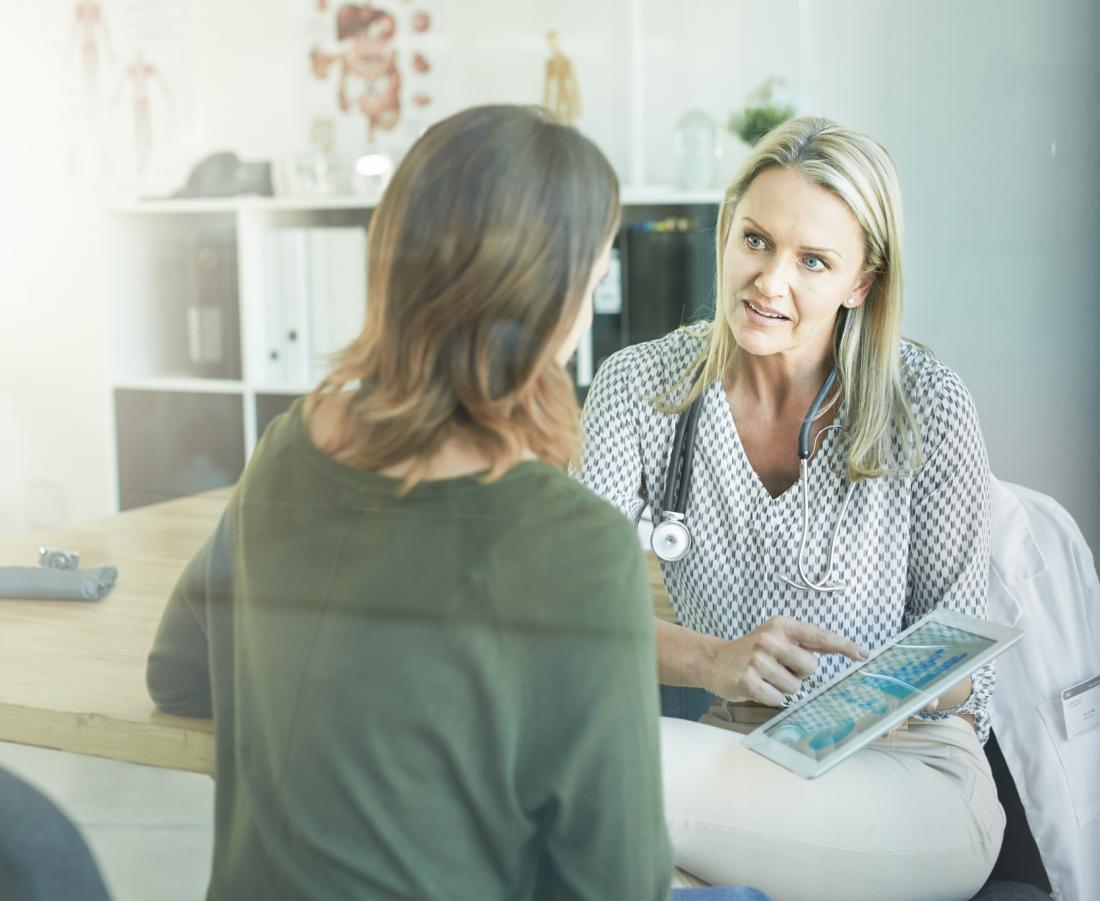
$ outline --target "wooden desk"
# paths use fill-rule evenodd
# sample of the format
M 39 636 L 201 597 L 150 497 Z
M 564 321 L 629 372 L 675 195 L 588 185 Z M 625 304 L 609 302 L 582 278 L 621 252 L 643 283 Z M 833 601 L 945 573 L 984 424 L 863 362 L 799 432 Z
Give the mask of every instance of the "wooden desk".
M 82 566 L 115 565 L 119 571 L 117 583 L 103 601 L 41 601 L 0 599 L 0 741 L 8 741 L 175 769 L 214 773 L 214 734 L 211 720 L 171 716 L 157 712 L 145 689 L 145 665 L 164 606 L 184 566 L 213 531 L 233 489 L 226 488 L 135 510 L 90 523 L 0 538 L 0 565 L 37 565 L 37 550 L 41 544 L 80 551 Z M 675 622 L 654 555 L 646 554 L 657 617 Z
M 183 567 L 212 532 L 228 500 L 231 487 L 135 510 L 89 523 L 0 538 L 0 565 L 35 565 L 40 544 L 80 551 L 82 566 L 115 565 L 119 571 L 117 584 L 102 601 L 32 601 L 0 599 L 0 741 L 8 741 L 175 769 L 212 773 L 214 765 L 213 721 L 170 716 L 157 712 L 145 689 L 145 665 L 164 606 Z

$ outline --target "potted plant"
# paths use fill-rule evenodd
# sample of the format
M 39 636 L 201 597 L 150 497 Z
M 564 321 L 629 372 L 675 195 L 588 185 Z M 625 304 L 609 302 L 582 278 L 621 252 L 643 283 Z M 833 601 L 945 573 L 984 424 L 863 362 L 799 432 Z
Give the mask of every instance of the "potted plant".
M 792 104 L 779 102 L 772 97 L 776 88 L 783 84 L 782 80 L 775 78 L 769 78 L 748 96 L 748 105 L 738 112 L 731 114 L 727 124 L 728 130 L 750 146 L 754 145 L 761 137 L 773 128 L 796 115 Z

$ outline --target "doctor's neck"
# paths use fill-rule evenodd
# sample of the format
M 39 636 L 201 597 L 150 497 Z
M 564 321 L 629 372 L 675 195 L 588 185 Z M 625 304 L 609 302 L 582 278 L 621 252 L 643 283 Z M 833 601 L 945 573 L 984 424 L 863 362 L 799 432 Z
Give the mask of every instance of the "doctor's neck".
M 746 401 L 779 411 L 791 402 L 803 409 L 821 387 L 834 365 L 834 357 L 830 342 L 826 341 L 821 347 L 804 346 L 769 354 L 753 354 L 743 348 L 738 348 L 724 382 L 728 392 L 736 394 Z

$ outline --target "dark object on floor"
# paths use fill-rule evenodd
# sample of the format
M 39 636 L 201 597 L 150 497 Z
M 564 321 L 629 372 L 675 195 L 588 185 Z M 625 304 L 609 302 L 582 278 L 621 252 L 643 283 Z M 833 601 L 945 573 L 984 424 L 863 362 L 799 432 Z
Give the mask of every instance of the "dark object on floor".
M 991 880 L 1007 880 L 1026 883 L 1050 894 L 1051 887 L 1036 844 L 1027 822 L 1026 815 L 1015 784 L 996 739 L 995 734 L 991 732 L 985 751 L 997 788 L 999 798 L 1006 814 L 1006 826 L 1001 850 L 991 875 Z
M 209 155 L 194 166 L 184 186 L 172 196 L 179 198 L 228 197 L 246 195 L 272 196 L 273 192 L 270 161 L 244 162 L 233 152 L 220 152 Z
M 11 773 L 0 769 L 0 894 L 3 898 L 21 901 L 109 901 L 109 896 L 95 862 L 82 836 L 68 818 L 46 797 Z

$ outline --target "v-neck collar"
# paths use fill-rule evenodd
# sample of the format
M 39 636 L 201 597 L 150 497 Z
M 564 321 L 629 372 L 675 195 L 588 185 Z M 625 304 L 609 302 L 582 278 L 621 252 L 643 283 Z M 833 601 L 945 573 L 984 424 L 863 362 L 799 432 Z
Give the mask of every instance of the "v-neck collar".
M 785 504 L 789 497 L 797 496 L 799 489 L 799 479 L 795 481 L 778 495 L 771 495 L 753 466 L 742 443 L 722 380 L 716 380 L 707 390 L 707 403 L 712 405 L 712 412 L 722 428 L 727 429 L 732 441 L 736 461 L 748 474 L 756 492 L 769 504 Z M 846 416 L 846 402 L 843 398 L 831 425 L 839 428 L 830 427 L 819 443 L 816 451 L 811 457 L 808 474 L 810 481 L 818 480 L 821 471 L 831 468 L 831 453 L 835 443 L 834 438 L 836 432 L 845 428 Z M 714 410 L 713 405 L 718 405 L 720 409 Z

